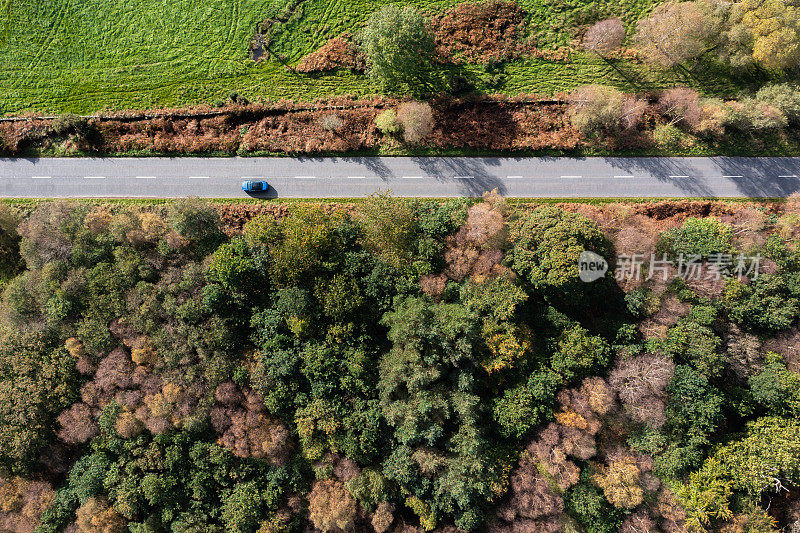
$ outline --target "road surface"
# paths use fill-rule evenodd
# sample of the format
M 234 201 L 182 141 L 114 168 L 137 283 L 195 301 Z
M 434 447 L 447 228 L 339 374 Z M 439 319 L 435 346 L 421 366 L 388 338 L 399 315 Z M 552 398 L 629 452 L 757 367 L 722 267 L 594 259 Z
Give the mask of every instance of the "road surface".
M 345 198 L 362 197 L 379 190 L 390 191 L 396 196 L 415 197 L 477 196 L 496 187 L 506 197 L 586 198 L 591 197 L 784 197 L 800 190 L 800 158 L 767 157 L 763 158 L 511 158 L 412 157 L 396 158 L 362 157 L 304 157 L 300 158 L 182 158 L 0 159 L 0 197 L 30 198 L 87 197 L 171 198 L 189 196 L 212 198 L 242 198 L 247 196 L 240 188 L 241 180 L 267 180 L 271 186 L 267 193 L 250 196 L 270 198 Z

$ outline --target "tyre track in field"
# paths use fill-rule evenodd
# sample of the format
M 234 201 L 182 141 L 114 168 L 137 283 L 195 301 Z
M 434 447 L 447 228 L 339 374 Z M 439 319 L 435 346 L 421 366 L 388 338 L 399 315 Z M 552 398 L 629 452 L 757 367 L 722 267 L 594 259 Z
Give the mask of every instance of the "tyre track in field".
M 56 13 L 56 18 L 48 33 L 42 37 L 41 41 L 37 43 L 37 53 L 25 69 L 26 73 L 16 78 L 18 83 L 14 86 L 14 90 L 19 89 L 21 85 L 27 85 L 28 82 L 38 74 L 35 71 L 39 66 L 46 52 L 51 49 L 51 45 L 49 39 L 54 34 L 60 29 L 67 14 L 72 6 L 70 0 L 66 0 L 61 4 L 62 8 Z

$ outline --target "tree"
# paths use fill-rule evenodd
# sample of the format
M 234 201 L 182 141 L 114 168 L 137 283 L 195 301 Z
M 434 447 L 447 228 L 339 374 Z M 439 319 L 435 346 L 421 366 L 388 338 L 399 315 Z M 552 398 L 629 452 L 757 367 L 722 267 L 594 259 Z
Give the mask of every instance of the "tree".
M 393 109 L 387 109 L 375 117 L 375 126 L 385 135 L 393 135 L 397 133 L 402 129 L 397 119 L 397 111 Z
M 454 517 L 457 526 L 467 530 L 479 527 L 481 520 L 481 510 L 501 478 L 504 462 L 486 438 L 487 417 L 479 396 L 481 371 L 478 364 L 480 345 L 478 319 L 472 311 L 458 304 L 434 303 L 422 298 L 406 298 L 381 320 L 390 329 L 388 335 L 394 347 L 381 360 L 378 386 L 384 415 L 400 445 L 383 465 L 386 476 L 405 487 L 421 500 L 432 499 L 434 515 L 446 514 Z
M 24 338 L 4 339 L 5 344 L 0 351 L 0 375 L 4 376 L 0 382 L 0 465 L 12 472 L 25 472 L 38 455 L 39 451 L 53 440 L 54 423 L 57 415 L 74 401 L 77 391 L 77 377 L 75 369 L 75 361 L 63 347 L 52 350 L 34 335 Z
M 788 118 L 781 110 L 766 103 L 750 98 L 744 98 L 738 101 L 731 101 L 726 104 L 726 114 L 723 122 L 728 126 L 744 133 L 755 134 L 761 132 L 782 130 L 787 126 Z
M 505 435 L 520 438 L 536 426 L 546 421 L 552 410 L 559 377 L 549 372 L 531 374 L 528 382 L 511 389 L 507 389 L 502 396 L 495 401 L 494 412 L 494 417 Z
M 220 226 L 220 221 L 218 213 L 214 208 L 195 199 L 183 199 L 170 203 L 169 214 L 169 220 L 176 232 L 191 245 L 199 256 L 203 257 L 215 249 L 224 239 Z
M 568 510 L 573 514 L 588 533 L 619 533 L 621 512 L 610 504 L 592 481 L 589 473 L 586 469 L 581 475 L 581 481 L 567 492 L 565 503 Z
M 703 109 L 700 100 L 700 95 L 696 90 L 688 88 L 673 88 L 665 91 L 660 94 L 658 101 L 657 108 L 659 112 L 670 120 L 670 124 L 674 125 L 679 124 L 691 130 L 696 130 L 699 126 L 703 118 Z
M 405 142 L 412 145 L 419 144 L 433 131 L 434 123 L 433 110 L 429 104 L 418 102 L 409 102 L 399 105 L 397 113 L 397 121 L 402 130 Z
M 511 264 L 515 272 L 532 285 L 534 289 L 561 298 L 568 298 L 586 289 L 586 284 L 580 281 L 578 274 L 578 258 L 583 251 L 592 251 L 604 256 L 608 251 L 608 245 L 604 236 L 595 223 L 581 215 L 550 206 L 537 208 L 523 216 L 512 225 L 510 233 L 513 247 L 510 253 Z
M 797 66 L 800 61 L 800 7 L 781 0 L 743 0 L 734 5 L 732 16 L 734 28 L 738 27 L 747 32 L 751 37 L 753 59 L 764 67 L 771 69 L 787 69 Z
M 761 275 L 751 283 L 746 285 L 735 280 L 730 282 L 726 292 L 726 303 L 730 306 L 730 318 L 748 330 L 754 331 L 775 332 L 790 328 L 800 314 L 800 296 L 784 276 L 766 273 Z
M 737 492 L 749 498 L 744 501 L 746 508 L 757 504 L 762 492 L 766 495 L 778 493 L 788 484 L 797 484 L 800 478 L 800 427 L 796 420 L 773 417 L 765 417 L 749 423 L 743 437 L 717 449 L 704 463 L 700 470 L 690 475 L 688 484 L 678 485 L 676 495 L 687 511 L 687 525 L 694 531 L 706 531 L 707 527 L 714 524 L 715 519 L 732 519 L 734 515 L 731 509 L 732 497 Z
M 624 110 L 624 96 L 622 92 L 614 88 L 598 85 L 590 85 L 581 88 L 569 95 L 570 113 L 570 118 L 574 126 L 585 134 L 611 133 L 619 129 L 623 118 Z
M 774 353 L 769 353 L 767 363 L 759 373 L 755 374 L 748 379 L 748 384 L 755 400 L 769 413 L 788 417 L 797 416 L 800 412 L 800 375 L 788 370 L 780 356 Z
M 585 329 L 579 326 L 575 326 L 565 332 L 558 341 L 557 348 L 551 359 L 551 367 L 561 378 L 564 384 L 586 376 L 608 364 L 610 353 L 609 345 L 600 337 L 589 335 Z
M 661 427 L 666 421 L 665 409 L 666 389 L 674 372 L 675 365 L 668 357 L 652 354 L 643 354 L 618 362 L 612 371 L 609 380 L 610 384 L 616 391 L 627 412 L 635 421 L 657 427 Z
M 641 472 L 632 458 L 623 458 L 606 465 L 599 466 L 596 473 L 592 476 L 592 480 L 602 489 L 609 502 L 618 508 L 631 509 L 642 503 L 644 496 L 644 492 L 641 485 Z
M 418 212 L 414 205 L 411 201 L 403 199 L 394 199 L 387 193 L 378 193 L 368 197 L 362 205 L 360 211 L 362 227 L 364 232 L 364 244 L 366 248 L 376 254 L 388 264 L 399 270 L 403 270 L 409 267 L 415 254 L 415 244 L 419 234 Z
M 410 6 L 402 7 L 392 4 L 384 7 L 371 16 L 366 27 L 359 36 L 362 50 L 367 60 L 369 76 L 389 92 L 421 94 L 431 92 L 434 87 L 432 79 L 435 42 L 424 16 L 421 12 Z
M 19 223 L 19 216 L 7 204 L 0 207 L 0 288 L 9 279 L 19 271 L 21 266 L 20 245 L 20 238 L 17 230 Z
M 800 119 L 800 88 L 796 84 L 784 83 L 766 85 L 757 91 L 756 98 L 757 101 L 777 109 L 790 121 L 797 123 Z
M 583 38 L 583 47 L 587 50 L 595 52 L 601 57 L 619 50 L 623 43 L 626 35 L 626 31 L 623 22 L 618 18 L 610 18 L 596 23 L 589 28 Z
M 708 41 L 715 33 L 715 21 L 694 1 L 683 2 L 669 1 L 657 6 L 649 16 L 638 23 L 635 38 L 637 44 L 648 61 L 663 68 L 669 68 L 683 63 L 688 60 L 697 58 L 709 48 Z
M 121 533 L 126 530 L 126 521 L 105 501 L 99 498 L 91 497 L 76 511 L 76 524 L 79 533 L 94 533 L 98 532 L 107 533 Z
M 313 487 L 308 497 L 309 501 L 309 517 L 315 527 L 325 533 L 334 532 L 346 532 L 354 530 L 356 515 L 358 510 L 356 501 L 339 481 L 329 479 L 316 482 Z
M 659 250 L 676 257 L 682 254 L 687 258 L 694 255 L 706 258 L 710 255 L 731 253 L 732 230 L 731 226 L 715 218 L 691 218 L 686 219 L 682 226 L 662 233 L 659 245 Z

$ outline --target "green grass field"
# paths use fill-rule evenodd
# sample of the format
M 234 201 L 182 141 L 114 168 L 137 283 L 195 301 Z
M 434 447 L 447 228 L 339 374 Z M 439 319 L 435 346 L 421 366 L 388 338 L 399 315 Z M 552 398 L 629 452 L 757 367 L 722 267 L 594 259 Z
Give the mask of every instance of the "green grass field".
M 369 95 L 378 92 L 364 76 L 346 72 L 321 75 L 301 75 L 292 72 L 276 61 L 252 62 L 246 49 L 258 23 L 283 12 L 290 0 L 7 0 L 2 12 L 3 52 L 0 56 L 0 114 L 9 115 L 25 112 L 88 113 L 104 110 L 192 105 L 223 100 L 232 90 L 250 99 L 311 99 L 338 94 Z M 470 68 L 478 88 L 490 92 L 546 94 L 570 89 L 586 83 L 606 83 L 630 90 L 652 89 L 681 83 L 696 86 L 708 94 L 733 94 L 743 82 L 717 73 L 689 76 L 671 72 L 656 72 L 637 64 L 623 63 L 613 67 L 595 56 L 578 55 L 566 64 L 529 60 L 504 65 L 499 72 L 486 73 L 482 68 Z M 306 0 L 287 22 L 273 26 L 273 49 L 291 64 L 340 33 L 352 30 L 385 2 L 380 0 Z M 611 15 L 622 16 L 630 25 L 659 0 L 518 0 L 531 15 L 530 30 L 542 47 L 567 44 L 576 26 Z M 401 0 L 432 12 L 454 6 L 457 0 Z

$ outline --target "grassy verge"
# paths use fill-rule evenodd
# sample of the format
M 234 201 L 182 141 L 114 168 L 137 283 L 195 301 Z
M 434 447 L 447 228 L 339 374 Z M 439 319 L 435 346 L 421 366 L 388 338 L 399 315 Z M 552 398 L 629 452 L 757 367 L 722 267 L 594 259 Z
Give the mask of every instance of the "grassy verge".
M 221 101 L 232 91 L 252 100 L 306 100 L 344 94 L 364 96 L 379 92 L 363 75 L 344 71 L 314 75 L 296 74 L 275 59 L 257 64 L 249 59 L 247 48 L 259 22 L 283 12 L 289 0 L 170 0 L 15 0 L 8 11 L 0 14 L 0 27 L 4 32 L 3 53 L 0 57 L 0 114 L 17 114 L 25 112 L 90 114 L 95 111 L 187 106 Z M 472 66 L 464 69 L 478 91 L 512 94 L 530 93 L 549 94 L 569 90 L 587 83 L 604 83 L 628 90 L 650 90 L 681 84 L 693 86 L 710 95 L 731 95 L 764 79 L 762 74 L 753 79 L 735 77 L 702 64 L 691 75 L 681 71 L 658 71 L 633 62 L 608 63 L 593 55 L 577 54 L 566 62 L 526 60 L 488 68 Z M 286 22 L 273 26 L 271 50 L 291 64 L 340 33 L 352 30 L 385 2 L 381 0 L 307 0 Z M 530 14 L 529 35 L 543 48 L 569 44 L 576 27 L 605 16 L 621 16 L 630 26 L 659 0 L 564 0 L 558 3 L 542 0 L 518 0 Z M 454 6 L 457 0 L 401 0 L 432 12 Z

